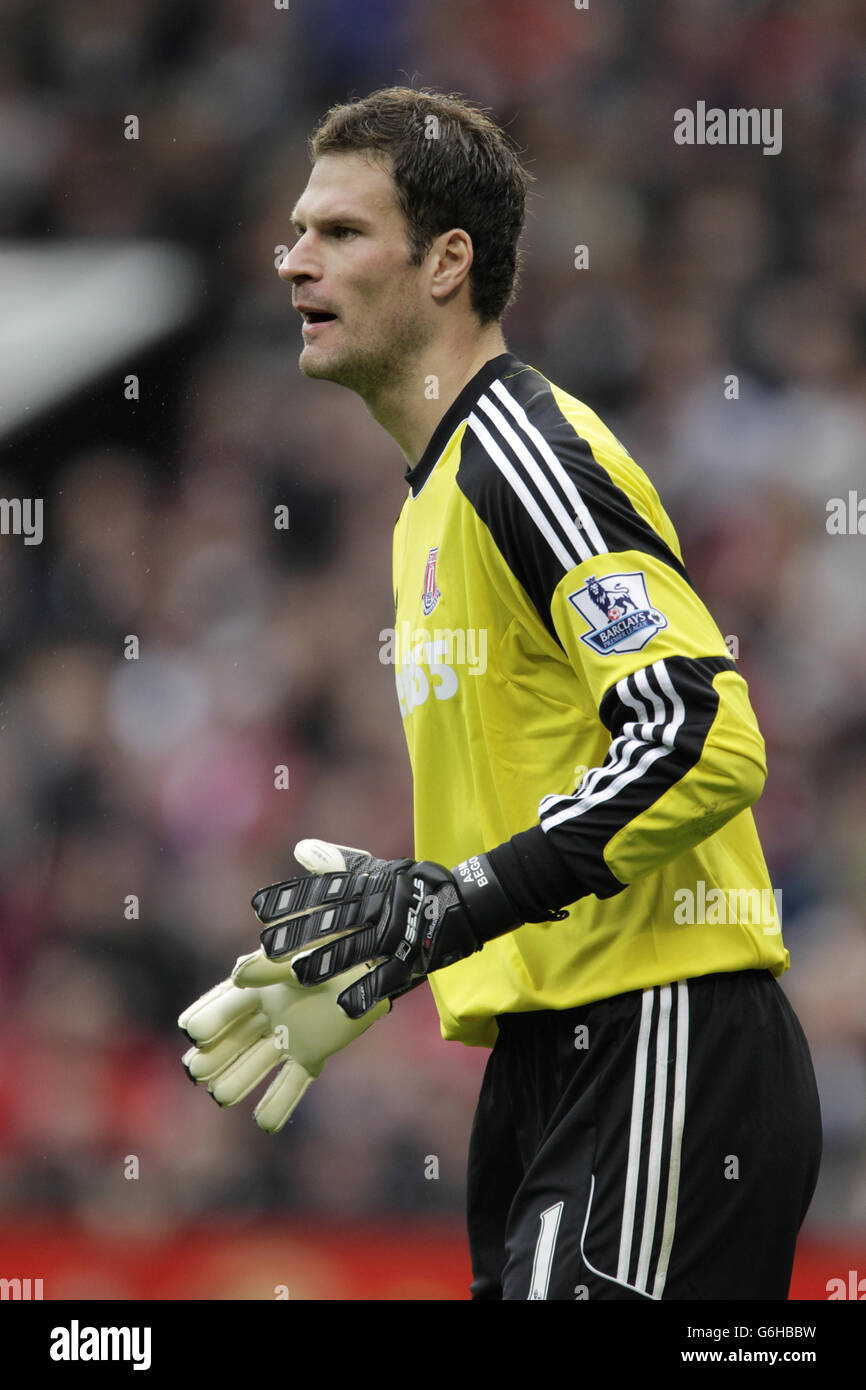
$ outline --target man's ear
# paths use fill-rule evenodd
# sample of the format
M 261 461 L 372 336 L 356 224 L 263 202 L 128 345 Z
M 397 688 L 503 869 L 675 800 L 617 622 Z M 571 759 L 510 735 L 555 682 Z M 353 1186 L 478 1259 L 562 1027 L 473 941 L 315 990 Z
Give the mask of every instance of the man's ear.
M 467 282 L 474 255 L 471 238 L 463 229 L 454 228 L 436 238 L 431 249 L 431 293 L 438 303 L 445 303 Z

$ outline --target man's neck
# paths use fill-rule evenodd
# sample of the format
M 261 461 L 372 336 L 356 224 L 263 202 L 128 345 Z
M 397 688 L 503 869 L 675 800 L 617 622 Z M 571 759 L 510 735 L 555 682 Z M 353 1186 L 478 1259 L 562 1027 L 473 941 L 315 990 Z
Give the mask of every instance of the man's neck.
M 423 351 L 392 386 L 365 402 L 374 418 L 395 439 L 411 469 L 421 458 L 438 424 L 461 391 L 487 361 L 508 350 L 499 325 L 495 324 L 466 340 L 439 342 Z

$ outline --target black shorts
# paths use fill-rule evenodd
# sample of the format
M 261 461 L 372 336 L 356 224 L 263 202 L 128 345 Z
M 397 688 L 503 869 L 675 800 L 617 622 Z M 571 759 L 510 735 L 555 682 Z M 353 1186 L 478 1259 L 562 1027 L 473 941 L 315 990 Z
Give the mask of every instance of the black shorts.
M 787 1299 L 796 1239 L 817 1182 L 822 1140 L 819 1101 L 808 1045 L 786 994 L 767 970 L 714 974 L 628 994 L 568 1010 L 499 1015 L 500 1034 L 487 1065 L 469 1144 L 468 1223 L 473 1272 L 472 1299 Z

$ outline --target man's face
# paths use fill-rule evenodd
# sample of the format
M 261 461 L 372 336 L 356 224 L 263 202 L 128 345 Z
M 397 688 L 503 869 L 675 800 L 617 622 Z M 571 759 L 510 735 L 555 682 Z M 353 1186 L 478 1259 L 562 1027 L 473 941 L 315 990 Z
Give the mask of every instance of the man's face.
M 424 293 L 423 267 L 410 266 L 407 230 L 391 178 L 384 166 L 362 153 L 341 153 L 320 156 L 291 217 L 298 239 L 279 267 L 280 277 L 293 285 L 293 305 L 304 312 L 303 343 L 298 365 L 307 376 L 337 381 L 364 396 L 373 396 L 406 371 L 407 364 L 430 339 L 433 327 L 431 298 Z

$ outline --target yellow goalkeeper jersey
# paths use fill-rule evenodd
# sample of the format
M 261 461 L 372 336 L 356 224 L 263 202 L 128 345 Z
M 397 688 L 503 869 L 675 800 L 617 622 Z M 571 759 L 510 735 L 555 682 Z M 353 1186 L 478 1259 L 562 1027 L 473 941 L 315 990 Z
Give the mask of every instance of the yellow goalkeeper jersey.
M 394 532 L 395 628 L 388 641 L 414 777 L 415 857 L 453 866 L 528 830 L 571 869 L 582 887 L 565 920 L 527 924 L 430 977 L 445 1038 L 491 1047 L 497 1035 L 496 1014 L 568 1007 L 705 973 L 767 967 L 777 976 L 788 967 L 777 905 L 750 809 L 767 777 L 764 744 L 741 677 L 716 624 L 689 580 L 675 532 L 651 482 L 594 412 L 508 352 L 486 363 L 447 410 L 419 463 L 406 473 L 409 491 Z

